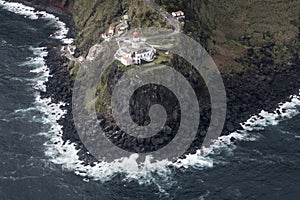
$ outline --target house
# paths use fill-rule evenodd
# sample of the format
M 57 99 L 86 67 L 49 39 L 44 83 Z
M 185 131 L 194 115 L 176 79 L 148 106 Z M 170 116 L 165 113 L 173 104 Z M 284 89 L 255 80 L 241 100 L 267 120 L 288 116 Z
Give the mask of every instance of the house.
M 123 20 L 128 21 L 129 20 L 129 16 L 128 15 L 124 15 L 122 18 Z
M 113 35 L 114 34 L 107 33 L 105 33 L 101 35 L 104 40 L 109 41 Z
M 134 63 L 133 58 L 128 57 L 124 56 L 125 57 L 121 57 L 120 61 L 123 65 L 128 66 L 133 64 Z
M 114 26 L 110 26 L 109 29 L 108 33 L 112 35 L 114 35 L 115 29 L 115 27 Z
M 119 28 L 121 31 L 124 31 L 128 29 L 128 25 L 126 24 L 121 24 Z
M 68 45 L 67 47 L 70 54 L 73 55 L 75 54 L 76 46 L 74 45 Z
M 127 21 L 123 21 L 118 25 L 116 27 L 118 36 L 120 36 L 121 35 L 129 29 L 129 26 Z
M 176 18 L 177 20 L 182 19 L 186 18 L 185 17 L 185 15 L 183 11 L 175 11 L 177 12 L 172 12 L 172 16 Z
M 134 64 L 140 64 L 143 62 L 141 61 L 151 62 L 155 59 L 156 55 L 156 51 L 152 46 L 141 40 L 138 32 L 134 32 L 132 38 L 122 38 L 118 40 L 119 48 L 115 55 L 115 59 L 119 60 L 120 62 L 126 66 L 128 66 Z

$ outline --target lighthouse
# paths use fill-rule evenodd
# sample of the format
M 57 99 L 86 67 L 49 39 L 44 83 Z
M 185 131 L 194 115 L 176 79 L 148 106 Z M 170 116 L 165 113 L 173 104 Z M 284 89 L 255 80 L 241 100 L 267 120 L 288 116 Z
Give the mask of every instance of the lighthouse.
M 146 40 L 141 39 L 140 36 L 139 32 L 134 32 L 132 36 L 132 38 L 125 38 L 121 39 L 118 41 L 119 49 L 116 53 L 114 57 L 126 66 L 128 66 L 134 64 L 140 64 L 143 62 L 141 61 L 151 62 L 155 59 L 156 55 L 156 51 L 150 44 L 146 43 Z
M 140 49 L 140 40 L 139 33 L 138 32 L 134 32 L 133 35 L 132 44 L 132 48 L 138 49 L 139 47 Z

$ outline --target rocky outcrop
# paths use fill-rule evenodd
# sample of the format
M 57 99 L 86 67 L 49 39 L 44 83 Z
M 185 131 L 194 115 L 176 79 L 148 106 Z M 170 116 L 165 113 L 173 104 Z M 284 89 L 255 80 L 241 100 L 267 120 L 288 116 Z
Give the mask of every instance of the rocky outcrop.
M 227 112 L 226 123 L 224 127 L 223 134 L 227 134 L 240 128 L 239 124 L 247 120 L 251 115 L 256 114 L 263 109 L 267 111 L 273 111 L 279 102 L 288 100 L 289 95 L 298 93 L 300 86 L 299 76 L 300 72 L 300 59 L 298 55 L 294 55 L 287 64 L 274 65 L 263 60 L 258 61 L 254 60 L 249 60 L 243 61 L 256 66 L 246 71 L 240 72 L 230 76 L 227 75 L 223 76 L 227 92 L 228 108 Z M 84 146 L 81 142 L 76 131 L 72 115 L 72 107 L 70 106 L 72 102 L 72 95 L 71 90 L 73 83 L 67 67 L 68 61 L 61 58 L 58 48 L 50 48 L 47 63 L 53 76 L 49 78 L 47 85 L 47 91 L 42 97 L 50 97 L 56 102 L 63 101 L 67 103 L 66 109 L 68 114 L 58 122 L 63 126 L 63 137 L 64 141 L 76 142 L 76 147 L 79 151 L 78 156 L 87 164 L 91 164 L 96 160 L 89 154 L 87 154 Z M 140 139 L 134 138 L 118 128 L 109 116 L 98 113 L 99 124 L 113 143 L 121 148 L 134 152 L 146 152 L 158 149 L 170 142 L 175 135 L 179 120 L 178 115 L 170 116 L 168 123 L 160 133 L 155 137 Z M 150 105 L 163 99 L 164 107 L 172 113 L 178 110 L 178 103 L 173 95 L 162 88 L 157 88 L 157 91 L 151 91 L 151 88 L 143 88 L 148 93 L 152 93 L 157 95 L 150 99 L 142 95 L 146 93 L 137 94 L 133 100 L 136 101 L 133 105 L 131 112 L 136 118 L 137 123 L 142 124 L 147 123 L 147 110 L 138 106 L 145 105 Z M 204 97 L 199 105 L 202 107 L 200 126 L 197 137 L 187 152 L 194 152 L 200 147 L 210 121 L 210 114 L 209 107 L 203 103 Z M 109 86 L 113 86 L 116 82 L 116 78 L 125 72 L 121 70 L 116 70 L 117 66 L 111 66 L 109 76 Z M 201 81 L 193 81 L 198 74 L 186 74 L 183 70 L 182 72 L 195 88 L 202 89 Z M 179 63 L 185 62 L 179 58 L 177 58 L 173 61 Z M 197 90 L 202 97 L 206 90 L 201 91 Z M 141 110 L 145 111 L 139 116 Z M 236 142 L 233 137 L 231 142 Z M 60 69 L 56 66 L 62 66 Z
M 73 15 L 72 17 L 73 4 L 74 0 L 6 0 L 9 1 L 14 2 L 18 2 L 35 8 L 39 10 L 44 10 L 55 15 L 69 27 L 69 30 L 68 37 L 72 37 L 75 38 L 76 34 L 74 26 Z
M 251 66 L 251 68 L 230 74 L 227 73 L 222 75 L 227 93 L 227 113 L 225 125 L 222 134 L 226 135 L 236 130 L 241 129 L 240 123 L 244 122 L 252 116 L 263 110 L 271 112 L 277 107 L 279 102 L 287 101 L 291 94 L 298 94 L 300 86 L 299 76 L 300 74 L 300 59 L 298 54 L 294 54 L 290 60 L 286 63 L 276 64 L 272 58 L 266 57 L 258 58 L 254 55 L 244 57 L 239 62 Z M 180 121 L 180 108 L 178 108 L 178 100 L 167 91 L 157 89 L 155 92 L 152 88 L 144 89 L 140 94 L 136 94 L 136 101 L 130 105 L 132 118 L 141 124 L 147 123 L 147 114 L 149 111 L 149 106 L 156 103 L 160 100 L 164 99 L 162 104 L 166 110 L 172 110 L 170 113 L 176 112 L 178 118 L 171 118 L 175 115 L 170 115 L 169 122 L 165 126 L 163 130 L 156 135 L 158 136 L 145 139 L 137 139 L 127 134 L 116 125 L 108 108 L 102 105 L 110 105 L 110 98 L 112 94 L 112 90 L 118 79 L 124 72 L 124 70 L 120 70 L 117 65 L 113 65 L 107 73 L 107 76 L 101 86 L 101 90 L 107 90 L 105 94 L 106 96 L 105 100 L 101 97 L 101 108 L 98 119 L 101 120 L 101 126 L 113 143 L 122 148 L 134 152 L 147 152 L 155 149 L 160 148 L 170 142 L 175 135 Z M 207 89 L 199 74 L 192 70 L 190 67 L 182 58 L 176 57 L 173 61 L 172 66 L 175 66 L 176 70 L 181 72 L 190 83 L 195 91 L 200 103 L 201 117 L 200 124 L 197 136 L 194 142 L 188 152 L 195 152 L 201 145 L 210 122 L 210 101 Z M 272 47 L 272 46 L 260 48 L 260 51 L 263 52 Z
M 31 5 L 31 6 L 43 8 L 49 10 L 53 9 L 57 9 L 57 11 L 61 11 L 68 14 L 72 14 L 72 11 L 74 0 L 8 0 L 10 1 L 19 2 L 27 5 Z
M 222 1 L 192 0 L 188 1 L 168 0 L 156 1 L 170 11 L 176 9 L 183 9 L 187 16 L 184 31 L 205 46 L 212 55 L 220 68 L 226 89 L 228 101 L 228 110 L 223 134 L 227 134 L 239 128 L 239 123 L 243 122 L 248 119 L 251 115 L 256 114 L 262 109 L 272 111 L 279 102 L 287 100 L 289 95 L 297 93 L 300 87 L 299 77 L 300 73 L 299 44 L 299 5 L 296 0 L 284 1 L 274 1 L 271 6 L 268 1 L 252 1 L 251 5 L 247 0 L 235 1 Z M 43 1 L 25 1 L 31 3 L 36 3 L 41 6 L 51 6 L 46 9 L 52 9 L 73 14 L 77 35 L 77 44 L 81 53 L 87 50 L 91 45 L 100 40 L 99 34 L 105 29 L 116 19 L 126 12 L 130 13 L 132 22 L 137 27 L 147 23 L 151 24 L 157 21 L 163 26 L 159 17 L 154 17 L 152 11 L 146 8 L 142 1 L 98 1 L 76 0 L 72 7 L 72 1 L 54 1 L 47 0 Z M 174 135 L 172 131 L 176 130 L 176 124 L 177 118 L 170 118 L 170 123 L 163 129 L 168 137 L 140 140 L 130 137 L 117 128 L 107 112 L 99 113 L 100 124 L 107 133 L 112 142 L 121 147 L 134 152 L 143 152 L 159 148 L 171 140 Z M 52 48 L 49 53 L 47 63 L 53 75 L 49 80 L 45 97 L 51 96 L 55 101 L 63 101 L 71 105 L 71 89 L 73 84 L 67 68 L 67 60 L 60 58 L 58 49 Z M 60 122 L 64 128 L 63 140 L 77 143 L 77 147 L 80 151 L 80 158 L 88 164 L 95 160 L 86 151 L 75 130 L 72 115 L 72 110 L 71 106 L 66 106 L 68 113 Z M 175 56 L 171 62 L 180 71 L 181 67 L 185 69 L 181 72 L 200 93 L 206 91 L 200 77 L 191 70 L 189 65 L 182 59 Z M 205 114 L 201 116 L 201 124 L 197 137 L 188 152 L 193 152 L 200 147 L 210 120 L 209 103 L 204 98 L 200 106 Z M 106 88 L 99 88 L 107 91 L 107 97 L 111 96 L 111 89 L 124 71 L 116 69 L 113 65 L 108 73 Z M 176 111 L 176 99 L 171 94 L 158 90 L 154 101 L 165 98 L 168 105 Z M 135 99 L 145 105 L 152 104 L 143 98 Z M 147 122 L 147 117 L 143 115 L 136 120 Z M 133 114 L 141 108 L 137 107 L 132 110 Z M 285 11 L 289 8 L 290 12 Z M 264 5 L 267 2 L 269 6 Z

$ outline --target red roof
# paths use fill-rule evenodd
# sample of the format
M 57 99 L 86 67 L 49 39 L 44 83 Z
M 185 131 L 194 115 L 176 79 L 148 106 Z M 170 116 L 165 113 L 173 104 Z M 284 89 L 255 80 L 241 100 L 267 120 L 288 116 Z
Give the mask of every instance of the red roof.
M 174 14 L 177 16 L 184 16 L 184 12 L 182 11 L 178 11 L 171 13 Z
M 132 61 L 133 59 L 128 57 L 124 57 L 122 58 L 126 61 Z
M 139 37 L 139 33 L 138 32 L 134 32 L 133 35 L 134 38 L 138 38 Z

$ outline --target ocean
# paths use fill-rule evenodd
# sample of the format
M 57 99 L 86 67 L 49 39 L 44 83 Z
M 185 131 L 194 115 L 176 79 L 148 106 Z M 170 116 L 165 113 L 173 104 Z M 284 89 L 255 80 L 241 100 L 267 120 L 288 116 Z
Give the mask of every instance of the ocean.
M 6 4 L 1 0 L 0 5 L 0 116 L 0 200 L 94 199 L 101 200 L 123 199 L 121 200 L 137 199 L 141 200 L 160 199 L 189 200 L 254 199 L 268 200 L 279 199 L 299 199 L 300 193 L 300 101 L 299 94 L 292 94 L 290 102 L 279 102 L 273 113 L 262 112 L 245 122 L 244 129 L 227 136 L 222 137 L 211 147 L 205 150 L 204 156 L 198 152 L 174 163 L 166 161 L 150 163 L 146 163 L 142 166 L 136 166 L 135 156 L 113 163 L 102 162 L 93 167 L 83 166 L 79 160 L 73 144 L 63 144 L 61 137 L 61 127 L 55 122 L 66 113 L 61 107 L 64 103 L 53 104 L 50 99 L 41 99 L 40 92 L 45 90 L 45 83 L 50 75 L 45 60 L 47 53 L 46 49 L 38 46 L 42 42 L 58 42 L 67 44 L 72 42 L 71 38 L 66 37 L 67 29 L 65 24 L 52 15 L 45 12 L 36 11 L 29 7 L 14 3 Z M 229 140 L 233 135 L 237 140 L 234 144 Z M 279 115 L 276 110 L 281 111 Z

